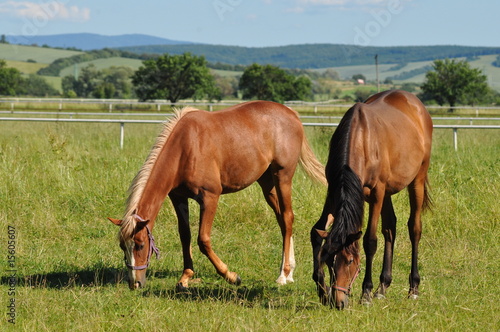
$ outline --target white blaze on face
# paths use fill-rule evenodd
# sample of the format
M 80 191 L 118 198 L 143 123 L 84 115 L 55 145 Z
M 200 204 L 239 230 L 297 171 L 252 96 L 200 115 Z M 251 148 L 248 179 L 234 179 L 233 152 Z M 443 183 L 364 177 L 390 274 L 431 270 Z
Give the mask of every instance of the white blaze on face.
M 133 249 L 135 245 L 134 241 L 131 239 L 128 241 L 126 241 L 125 246 L 127 250 L 125 252 L 126 261 L 129 267 L 130 266 L 135 266 L 135 260 L 133 252 Z M 128 267 L 130 281 L 134 282 L 135 284 L 136 278 L 136 270 L 129 268 Z

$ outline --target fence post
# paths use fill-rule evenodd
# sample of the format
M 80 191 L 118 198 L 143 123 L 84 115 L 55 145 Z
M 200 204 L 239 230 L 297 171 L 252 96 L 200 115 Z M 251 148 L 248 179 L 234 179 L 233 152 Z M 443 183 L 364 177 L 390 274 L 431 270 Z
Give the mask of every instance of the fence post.
M 453 142 L 455 151 L 457 151 L 458 147 L 458 141 L 457 143 L 458 137 L 458 128 L 453 128 Z
M 124 133 L 124 124 L 122 121 L 120 124 L 120 149 L 123 149 Z

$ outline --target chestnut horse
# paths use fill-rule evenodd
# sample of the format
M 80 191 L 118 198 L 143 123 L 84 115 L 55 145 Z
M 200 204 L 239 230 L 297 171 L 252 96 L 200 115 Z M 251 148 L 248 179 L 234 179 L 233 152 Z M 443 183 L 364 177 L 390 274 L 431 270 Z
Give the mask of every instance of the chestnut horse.
M 380 214 L 382 218 L 382 229 L 385 245 L 380 283 L 374 296 L 383 298 L 392 280 L 392 267 L 394 243 L 396 235 L 396 218 L 390 196 L 408 187 L 411 212 L 407 223 L 412 247 L 411 272 L 409 278 L 409 297 L 417 298 L 420 279 L 418 271 L 418 247 L 421 236 L 421 213 L 430 203 L 427 187 L 433 125 L 429 113 L 419 99 L 408 92 L 392 90 L 379 93 L 371 97 L 364 103 L 357 103 L 347 111 L 332 137 L 326 171 L 328 183 L 328 193 L 321 217 L 311 231 L 314 265 L 313 278 L 317 285 L 318 294 L 323 304 L 335 305 L 339 310 L 347 306 L 351 287 L 360 270 L 359 240 L 364 214 L 364 200 L 370 205 L 367 230 L 363 238 L 363 245 L 366 256 L 366 269 L 362 287 L 361 303 L 371 304 L 373 286 L 372 279 L 372 263 L 377 247 L 377 225 Z M 325 285 L 323 267 L 326 263 L 330 273 L 330 287 Z
M 292 209 L 292 178 L 299 161 L 309 176 L 326 185 L 323 166 L 316 158 L 307 142 L 302 125 L 297 113 L 288 107 L 274 102 L 254 101 L 244 103 L 216 112 L 210 112 L 187 108 L 177 112 L 175 118 L 167 123 L 141 169 L 131 184 L 125 214 L 122 220 L 108 218 L 115 224 L 120 226 L 119 237 L 120 245 L 125 255 L 125 262 L 129 270 L 129 288 L 134 289 L 145 285 L 146 272 L 152 252 L 158 253 L 152 233 L 157 215 L 167 195 L 171 198 L 178 220 L 178 228 L 183 251 L 184 269 L 176 288 L 181 290 L 187 287 L 194 273 L 191 251 L 191 233 L 189 225 L 188 198 L 194 199 L 200 206 L 200 220 L 198 243 L 201 252 L 206 255 L 214 266 L 218 274 L 231 284 L 239 284 L 242 279 L 228 268 L 212 249 L 210 234 L 220 195 L 239 191 L 257 181 L 261 187 L 266 200 L 275 213 L 283 238 L 283 247 L 281 272 L 277 280 L 278 284 L 292 283 L 295 264 L 292 234 L 294 216 Z

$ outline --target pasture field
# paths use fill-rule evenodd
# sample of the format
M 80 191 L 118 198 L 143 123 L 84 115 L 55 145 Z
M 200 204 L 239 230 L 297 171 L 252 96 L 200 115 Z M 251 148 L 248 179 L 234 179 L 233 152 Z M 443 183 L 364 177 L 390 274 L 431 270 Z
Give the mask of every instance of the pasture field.
M 12 44 L 0 44 L 0 59 L 17 61 L 21 61 L 25 62 L 29 60 L 33 60 L 38 63 L 49 64 L 55 60 L 61 58 L 68 57 L 79 54 L 84 53 L 80 51 L 76 51 L 41 47 L 28 46 Z
M 124 148 L 120 150 L 117 143 L 118 127 L 110 124 L 0 122 L 0 292 L 1 310 L 0 331 L 353 331 L 457 331 L 500 331 L 500 290 L 499 198 L 500 133 L 496 130 L 464 130 L 460 132 L 459 151 L 453 149 L 450 130 L 435 130 L 430 176 L 434 208 L 423 216 L 423 235 L 420 247 L 421 296 L 417 301 L 406 299 L 410 263 L 410 245 L 406 228 L 409 208 L 405 191 L 395 196 L 394 201 L 398 222 L 393 281 L 386 300 L 375 300 L 372 306 L 359 305 L 362 277 L 355 281 L 350 308 L 340 312 L 319 304 L 312 278 L 312 265 L 309 230 L 319 216 L 325 198 L 325 188 L 311 182 L 299 168 L 294 180 L 293 199 L 295 215 L 294 235 L 297 264 L 295 283 L 280 287 L 275 284 L 281 258 L 281 236 L 272 211 L 266 204 L 256 184 L 239 193 L 222 196 L 212 233 L 213 248 L 230 268 L 240 274 L 243 284 L 238 287 L 226 284 L 196 247 L 198 206 L 191 202 L 194 259 L 197 283 L 192 284 L 189 295 L 175 293 L 174 288 L 182 268 L 181 248 L 171 204 L 167 201 L 158 218 L 154 233 L 161 255 L 159 260 L 152 259 L 146 288 L 131 292 L 124 280 L 123 254 L 117 243 L 117 229 L 105 217 L 121 218 L 125 202 L 127 188 L 146 157 L 160 129 L 159 125 L 128 125 Z M 326 162 L 328 146 L 333 128 L 307 128 L 306 133 L 320 161 Z M 374 274 L 374 284 L 378 281 L 383 247 L 380 234 Z M 15 325 L 7 321 L 15 312 Z

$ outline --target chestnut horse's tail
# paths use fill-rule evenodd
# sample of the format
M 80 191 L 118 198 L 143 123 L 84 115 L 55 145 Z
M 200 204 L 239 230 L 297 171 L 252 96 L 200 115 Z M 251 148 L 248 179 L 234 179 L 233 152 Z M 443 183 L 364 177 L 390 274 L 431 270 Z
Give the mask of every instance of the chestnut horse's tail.
M 319 161 L 316 157 L 309 144 L 305 136 L 302 142 L 301 152 L 299 160 L 300 164 L 309 177 L 313 179 L 319 183 L 327 186 L 327 182 L 325 174 L 325 168 Z

